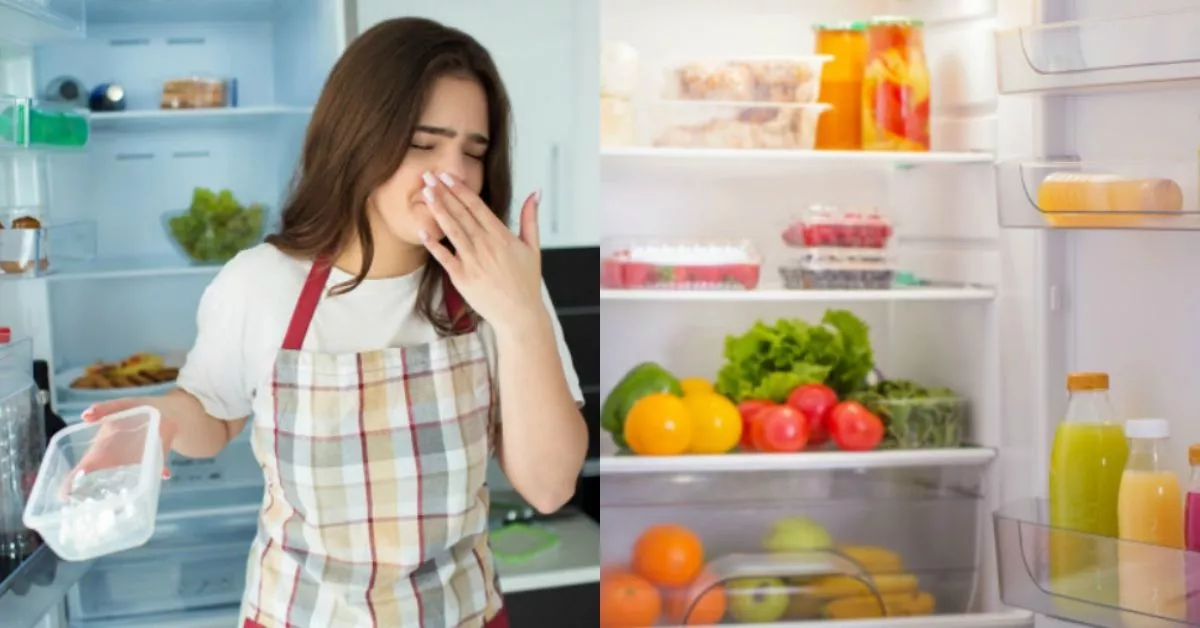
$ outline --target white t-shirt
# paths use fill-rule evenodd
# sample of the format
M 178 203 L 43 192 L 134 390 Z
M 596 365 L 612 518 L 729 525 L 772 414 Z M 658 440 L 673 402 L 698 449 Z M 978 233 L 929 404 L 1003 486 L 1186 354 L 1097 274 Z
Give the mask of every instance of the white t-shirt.
M 270 394 L 260 396 L 258 391 L 269 390 L 273 368 L 298 298 L 312 264 L 289 257 L 268 243 L 243 251 L 225 265 L 203 293 L 197 316 L 198 336 L 178 377 L 177 385 L 197 397 L 211 417 L 229 420 L 243 418 L 255 413 L 270 413 Z M 349 293 L 321 298 L 303 344 L 303 350 L 337 353 L 353 353 L 430 342 L 437 339 L 436 329 L 414 311 L 421 274 L 420 270 L 398 278 L 368 279 Z M 578 404 L 584 403 L 579 384 L 557 317 L 551 316 L 568 385 Z M 480 327 L 492 371 L 496 375 L 496 343 L 493 330 L 485 322 Z M 327 288 L 353 278 L 335 267 L 328 281 Z M 550 312 L 554 312 L 548 293 L 543 285 L 543 297 Z

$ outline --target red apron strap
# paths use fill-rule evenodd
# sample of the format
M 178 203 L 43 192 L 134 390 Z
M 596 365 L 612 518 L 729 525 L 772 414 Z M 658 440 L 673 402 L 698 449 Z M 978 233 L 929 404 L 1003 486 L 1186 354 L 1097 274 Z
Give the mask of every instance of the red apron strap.
M 300 350 L 331 272 L 332 266 L 325 257 L 318 257 L 314 262 L 305 282 L 294 309 L 282 346 L 284 350 Z
M 474 317 L 467 306 L 466 302 L 453 284 L 448 275 L 443 274 L 443 291 L 444 303 L 449 317 L 453 324 L 453 330 L 457 333 L 466 333 L 474 330 L 475 324 Z

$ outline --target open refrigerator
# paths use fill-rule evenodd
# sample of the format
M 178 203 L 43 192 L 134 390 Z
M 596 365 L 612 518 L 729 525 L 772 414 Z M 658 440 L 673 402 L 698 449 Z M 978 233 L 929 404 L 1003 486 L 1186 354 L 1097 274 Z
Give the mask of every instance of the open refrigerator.
M 602 392 L 607 396 L 635 365 L 653 361 L 675 376 L 714 379 L 722 367 L 727 336 L 744 334 L 756 322 L 798 317 L 817 325 L 828 309 L 847 309 L 869 325 L 877 376 L 949 388 L 968 400 L 967 447 L 819 453 L 636 456 L 619 449 L 605 433 L 601 459 L 602 559 L 606 573 L 617 579 L 640 559 L 642 533 L 661 523 L 684 527 L 702 542 L 708 585 L 669 586 L 649 594 L 641 581 L 613 580 L 660 625 L 675 625 L 705 604 L 704 590 L 724 589 L 720 623 L 785 626 L 823 625 L 953 627 L 1188 625 L 1183 619 L 1136 615 L 1097 599 L 1068 599 L 1048 583 L 1047 489 L 1053 435 L 1066 409 L 1068 371 L 1107 371 L 1118 418 L 1164 417 L 1170 420 L 1169 464 L 1181 479 L 1188 478 L 1187 446 L 1200 439 L 1193 417 L 1200 407 L 1189 385 L 1197 372 L 1195 323 L 1200 299 L 1189 287 L 1200 215 L 1197 107 L 1200 90 L 1200 7 L 1188 0 L 862 0 L 787 2 L 780 0 L 606 0 L 600 16 L 606 80 L 624 84 L 601 105 L 610 128 L 602 147 L 603 234 L 613 263 L 631 259 L 630 237 L 655 245 L 747 241 L 756 245 L 750 291 L 737 276 L 720 290 L 687 289 L 706 277 L 672 267 L 615 276 L 602 291 Z M 784 150 L 739 126 L 773 105 L 675 102 L 680 64 L 805 57 L 814 54 L 814 23 L 901 15 L 923 21 L 925 55 L 932 83 L 930 152 Z M 883 208 L 895 230 L 888 253 L 908 285 L 889 289 L 785 289 L 796 255 L 780 235 L 811 205 Z M 1056 200 L 1042 188 L 1073 173 L 1168 179 L 1178 187 L 1174 205 L 1140 197 L 1115 207 L 1079 196 Z M 846 546 L 867 547 L 898 559 L 934 602 L 910 617 L 900 605 L 883 618 L 869 564 L 847 559 Z M 781 519 L 800 516 L 814 520 L 832 535 L 835 549 L 802 556 L 773 554 L 770 538 Z M 802 602 L 818 573 L 848 575 L 869 604 L 848 613 Z

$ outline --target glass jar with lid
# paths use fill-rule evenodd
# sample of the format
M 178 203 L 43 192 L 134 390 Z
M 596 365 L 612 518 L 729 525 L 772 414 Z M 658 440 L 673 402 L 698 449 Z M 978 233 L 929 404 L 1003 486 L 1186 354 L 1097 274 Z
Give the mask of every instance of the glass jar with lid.
M 867 150 L 912 151 L 928 151 L 930 147 L 930 105 L 931 83 L 923 46 L 923 23 L 918 20 L 901 17 L 875 17 L 868 22 L 866 31 L 867 53 L 862 92 L 862 149 Z

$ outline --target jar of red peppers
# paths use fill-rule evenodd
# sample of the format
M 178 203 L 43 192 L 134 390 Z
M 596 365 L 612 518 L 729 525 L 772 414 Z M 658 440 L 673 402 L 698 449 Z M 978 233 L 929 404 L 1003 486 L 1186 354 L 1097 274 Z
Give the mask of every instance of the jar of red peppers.
M 922 21 L 899 17 L 878 17 L 869 21 L 867 31 L 867 59 L 864 74 L 862 96 L 862 138 L 864 150 L 899 151 L 928 151 L 930 147 L 930 102 L 931 82 L 923 48 Z

